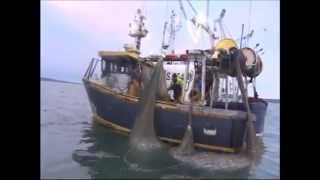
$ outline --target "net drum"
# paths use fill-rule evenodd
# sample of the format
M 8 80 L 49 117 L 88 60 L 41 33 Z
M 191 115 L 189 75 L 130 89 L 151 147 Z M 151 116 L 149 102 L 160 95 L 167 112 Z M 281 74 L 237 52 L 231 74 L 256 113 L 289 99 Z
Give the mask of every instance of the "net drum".
M 256 53 L 253 49 L 246 47 L 247 48 L 242 48 L 241 51 L 244 57 L 245 65 L 243 71 L 245 75 L 251 78 L 257 77 L 261 72 L 262 70 L 262 63 L 261 59 Z

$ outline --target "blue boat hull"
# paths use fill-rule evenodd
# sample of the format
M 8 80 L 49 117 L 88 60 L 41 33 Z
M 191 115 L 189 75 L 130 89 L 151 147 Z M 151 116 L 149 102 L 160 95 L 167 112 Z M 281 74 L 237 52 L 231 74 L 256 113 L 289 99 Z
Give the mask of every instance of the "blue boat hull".
M 256 121 L 254 121 L 254 124 L 256 132 L 259 135 L 263 134 L 264 130 L 264 125 L 265 117 L 268 105 L 268 103 L 262 99 L 250 98 L 249 99 L 249 105 L 252 113 L 255 114 L 256 118 Z M 231 102 L 228 105 L 228 109 L 233 110 L 246 111 L 245 107 L 243 103 Z M 213 105 L 214 108 L 218 108 L 222 109 L 225 108 L 225 103 L 221 102 L 215 102 Z
M 216 113 L 194 112 L 192 115 L 193 120 L 192 125 L 194 136 L 194 145 L 198 148 L 208 150 L 216 150 L 226 152 L 237 152 L 241 150 L 243 145 L 246 126 L 246 112 L 218 109 L 217 109 Z M 134 124 L 134 121 L 140 109 L 139 108 L 138 98 L 114 93 L 110 89 L 84 79 L 83 81 L 88 95 L 94 117 L 99 122 L 119 130 L 129 133 Z M 154 124 L 156 133 L 161 140 L 174 143 L 180 143 L 187 127 L 188 110 L 179 108 L 172 103 L 167 103 L 158 101 L 156 105 Z

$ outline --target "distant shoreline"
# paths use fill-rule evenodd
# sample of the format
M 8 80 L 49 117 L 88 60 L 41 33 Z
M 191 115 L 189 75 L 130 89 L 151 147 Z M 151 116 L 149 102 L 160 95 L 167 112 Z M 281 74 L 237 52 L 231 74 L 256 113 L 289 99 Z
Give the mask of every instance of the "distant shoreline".
M 265 101 L 273 103 L 280 103 L 280 99 L 264 99 Z
M 41 80 L 45 81 L 58 82 L 62 83 L 77 84 L 82 84 L 79 82 L 72 82 L 60 80 L 58 80 L 50 78 L 41 77 Z M 265 99 L 263 98 L 265 101 L 273 103 L 280 103 L 280 99 Z
M 41 80 L 45 81 L 58 82 L 62 83 L 77 84 L 82 84 L 79 82 L 74 82 L 59 80 L 53 79 L 51 78 L 41 77 Z

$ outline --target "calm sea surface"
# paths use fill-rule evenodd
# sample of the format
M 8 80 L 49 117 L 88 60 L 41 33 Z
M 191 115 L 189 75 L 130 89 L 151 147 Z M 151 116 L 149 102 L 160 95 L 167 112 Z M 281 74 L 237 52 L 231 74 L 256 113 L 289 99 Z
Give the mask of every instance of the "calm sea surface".
M 68 178 L 84 179 L 91 178 L 155 178 L 159 179 L 188 178 L 214 178 L 221 177 L 208 169 L 204 168 L 194 168 L 180 163 L 160 168 L 155 168 L 158 166 L 141 167 L 137 164 L 126 161 L 126 155 L 128 151 L 128 137 L 115 133 L 110 129 L 92 122 L 91 113 L 86 93 L 84 87 L 80 84 L 73 84 L 45 81 L 41 81 L 41 178 L 45 179 Z M 280 174 L 280 142 L 279 119 L 280 103 L 269 103 L 268 109 L 265 121 L 265 132 L 260 145 L 261 151 L 255 167 L 245 178 L 279 178 Z M 229 178 L 243 178 L 243 177 L 226 173 L 222 177 Z

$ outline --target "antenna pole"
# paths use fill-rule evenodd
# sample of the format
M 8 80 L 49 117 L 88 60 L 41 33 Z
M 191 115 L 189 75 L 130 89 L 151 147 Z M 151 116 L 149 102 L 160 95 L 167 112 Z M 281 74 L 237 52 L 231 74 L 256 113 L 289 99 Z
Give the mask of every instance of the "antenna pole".
M 174 11 L 175 10 L 172 10 L 170 25 L 170 32 L 169 45 L 171 48 L 171 52 L 174 53 L 174 48 L 175 38 L 176 32 L 180 30 L 181 26 L 179 24 L 177 27 L 176 22 L 176 15 Z
M 135 38 L 136 44 L 136 48 L 138 52 L 140 51 L 141 41 L 141 39 L 145 37 L 147 35 L 148 31 L 149 30 L 146 30 L 144 26 L 144 22 L 143 22 L 146 18 L 141 13 L 141 9 L 138 9 L 134 21 L 134 26 L 135 26 L 138 28 L 133 30 L 131 29 L 129 35 L 130 36 L 134 38 Z M 130 28 L 131 28 L 132 28 L 131 24 L 129 24 Z

